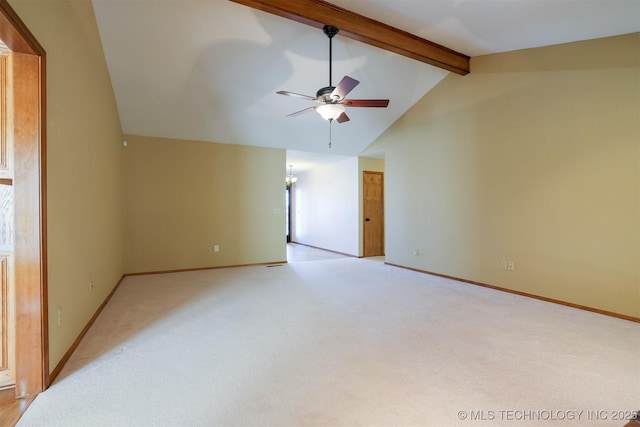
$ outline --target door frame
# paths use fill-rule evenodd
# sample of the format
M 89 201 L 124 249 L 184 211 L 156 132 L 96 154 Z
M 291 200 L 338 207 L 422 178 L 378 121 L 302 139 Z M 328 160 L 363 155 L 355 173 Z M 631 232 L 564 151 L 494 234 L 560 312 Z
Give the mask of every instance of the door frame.
M 12 50 L 13 98 L 13 130 L 15 174 L 14 178 L 15 214 L 21 218 L 15 225 L 15 262 L 16 292 L 15 296 L 16 330 L 16 398 L 41 393 L 49 384 L 47 285 L 46 192 L 46 52 L 6 0 L 0 0 L 0 39 Z

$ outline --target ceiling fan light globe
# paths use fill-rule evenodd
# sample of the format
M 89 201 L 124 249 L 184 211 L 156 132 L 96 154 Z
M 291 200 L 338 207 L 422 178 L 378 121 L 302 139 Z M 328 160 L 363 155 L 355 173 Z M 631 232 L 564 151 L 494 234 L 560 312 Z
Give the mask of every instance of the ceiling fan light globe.
M 340 104 L 324 104 L 316 108 L 316 111 L 326 120 L 334 120 L 338 118 L 345 110 L 344 106 Z

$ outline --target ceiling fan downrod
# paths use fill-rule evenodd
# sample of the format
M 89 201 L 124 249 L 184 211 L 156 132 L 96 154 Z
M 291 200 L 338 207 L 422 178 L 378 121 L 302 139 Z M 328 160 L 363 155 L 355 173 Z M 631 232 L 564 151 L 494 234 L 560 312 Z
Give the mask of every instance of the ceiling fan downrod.
M 324 34 L 328 37 L 330 41 L 329 46 L 329 87 L 333 87 L 332 82 L 332 38 L 340 31 L 337 27 L 330 25 L 324 25 L 323 30 Z

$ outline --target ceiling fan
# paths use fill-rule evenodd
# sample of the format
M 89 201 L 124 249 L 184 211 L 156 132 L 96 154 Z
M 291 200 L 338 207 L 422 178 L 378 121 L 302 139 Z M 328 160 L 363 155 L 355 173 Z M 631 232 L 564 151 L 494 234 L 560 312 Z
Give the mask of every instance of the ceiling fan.
M 345 107 L 373 107 L 384 108 L 388 106 L 389 99 L 345 99 L 345 96 L 359 84 L 360 82 L 346 75 L 335 88 L 331 81 L 332 70 L 332 38 L 340 31 L 336 26 L 326 25 L 322 28 L 324 33 L 329 39 L 329 85 L 318 90 L 315 97 L 300 94 L 287 91 L 278 91 L 277 94 L 301 98 L 318 102 L 320 105 L 313 106 L 293 113 L 285 117 L 292 117 L 313 110 L 317 111 L 323 118 L 331 123 L 333 120 L 342 123 L 350 120 L 345 111 Z

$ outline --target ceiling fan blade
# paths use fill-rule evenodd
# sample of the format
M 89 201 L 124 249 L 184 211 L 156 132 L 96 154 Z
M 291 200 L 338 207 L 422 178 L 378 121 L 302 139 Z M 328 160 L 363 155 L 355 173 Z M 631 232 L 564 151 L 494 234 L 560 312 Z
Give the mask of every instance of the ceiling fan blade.
M 360 83 L 356 80 L 348 76 L 345 76 L 336 87 L 331 94 L 331 99 L 338 100 L 342 99 L 353 89 Z
M 277 94 L 294 97 L 301 98 L 309 100 L 315 101 L 318 100 L 314 97 L 313 97 L 306 95 L 295 93 L 287 91 L 278 91 Z
M 348 100 L 343 100 L 342 105 L 349 107 L 376 107 L 383 108 L 387 107 L 389 103 L 389 99 L 350 99 Z
M 317 106 L 313 106 L 308 108 L 289 114 L 284 117 L 293 117 L 298 115 L 309 111 L 314 110 L 318 107 Z
M 342 112 L 339 117 L 335 120 L 339 123 L 342 123 L 350 120 L 346 113 L 344 112 Z

